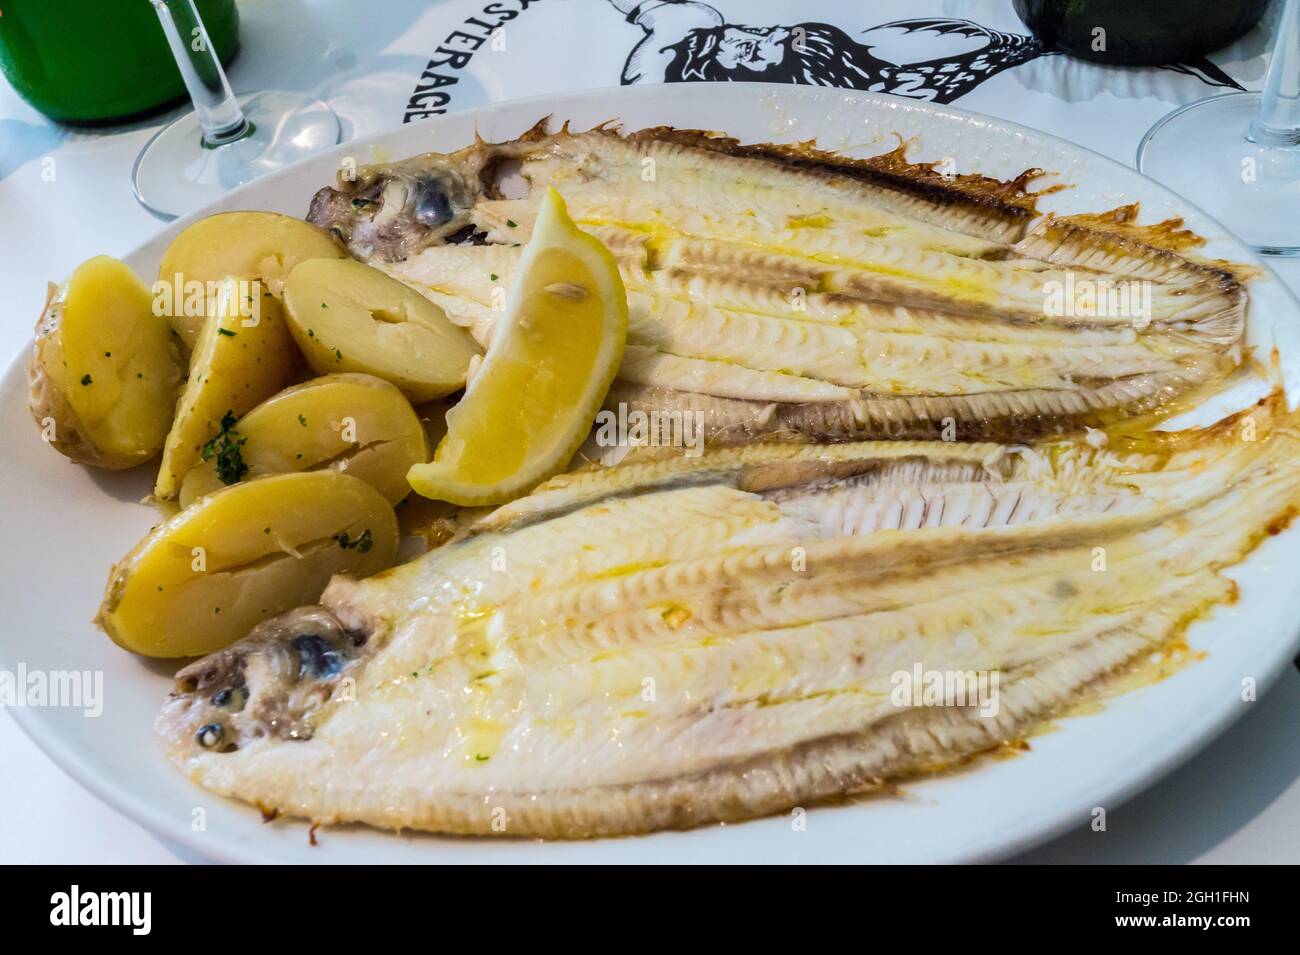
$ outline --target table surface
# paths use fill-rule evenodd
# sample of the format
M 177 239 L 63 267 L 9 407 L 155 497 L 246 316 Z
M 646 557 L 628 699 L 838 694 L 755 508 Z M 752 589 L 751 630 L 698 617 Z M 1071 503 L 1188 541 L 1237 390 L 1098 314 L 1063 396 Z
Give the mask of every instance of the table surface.
M 1289 666 L 1275 686 L 1235 725 L 1172 775 L 1109 814 L 1106 833 L 1081 828 L 1014 859 L 1018 862 L 1300 863 L 1300 672 Z M 7 363 L 24 353 L 49 280 L 63 278 L 81 261 L 96 254 L 122 255 L 158 230 L 160 223 L 137 205 L 128 186 L 132 161 L 155 130 L 175 115 L 102 131 L 72 130 L 49 124 L 0 81 L 0 210 L 7 225 L 0 233 L 0 282 L 7 307 L 0 328 L 0 355 Z M 387 0 L 377 18 L 374 5 L 342 0 L 308 0 L 278 6 L 270 0 L 244 0 L 241 51 L 229 74 L 236 92 L 285 87 L 324 97 L 342 118 L 345 138 L 368 135 L 401 122 L 432 48 L 485 5 L 471 0 Z M 1128 71 L 1103 72 L 1060 57 L 1047 57 L 991 77 L 955 104 L 1016 120 L 1131 163 L 1139 140 L 1152 123 L 1179 104 L 1219 92 L 1192 76 L 1164 70 L 1152 81 Z M 194 861 L 86 793 L 27 739 L 7 712 L 0 711 L 0 863 L 169 863 Z M 506 26 L 513 50 L 495 61 L 482 54 L 460 74 L 446 109 L 464 109 L 516 96 L 613 85 L 641 31 L 595 0 L 545 0 L 540 12 L 526 11 L 542 29 Z M 1005 3 L 982 0 L 882 3 L 861 27 L 904 16 L 968 16 L 998 30 L 1024 32 Z M 1267 32 L 1261 28 L 1215 59 L 1248 89 L 1259 89 Z M 743 14 L 756 24 L 811 18 L 834 4 L 753 0 Z M 581 56 L 556 56 L 550 42 L 594 25 L 609 31 L 610 43 L 585 45 Z M 1273 264 L 1283 281 L 1300 292 L 1300 261 Z

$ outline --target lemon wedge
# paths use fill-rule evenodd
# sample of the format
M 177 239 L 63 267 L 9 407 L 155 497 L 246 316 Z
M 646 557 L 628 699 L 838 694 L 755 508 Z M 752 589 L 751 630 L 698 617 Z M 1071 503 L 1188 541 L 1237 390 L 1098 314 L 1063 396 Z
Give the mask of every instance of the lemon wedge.
M 551 187 L 544 198 L 514 286 L 494 330 L 491 345 L 461 401 L 447 414 L 448 430 L 430 462 L 411 466 L 406 478 L 421 496 L 470 506 L 504 503 L 521 495 L 564 468 L 585 439 L 621 363 L 626 342 L 627 298 L 614 258 L 599 240 L 579 230 L 573 223 L 558 192 Z

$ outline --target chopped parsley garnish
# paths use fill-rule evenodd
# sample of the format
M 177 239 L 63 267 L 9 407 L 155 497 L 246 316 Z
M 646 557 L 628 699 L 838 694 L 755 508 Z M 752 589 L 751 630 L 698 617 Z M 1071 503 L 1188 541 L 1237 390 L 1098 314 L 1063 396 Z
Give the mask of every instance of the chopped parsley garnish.
M 341 350 L 335 349 L 336 361 L 341 361 L 342 357 Z
M 334 537 L 342 549 L 355 549 L 362 554 L 369 552 L 373 546 L 373 540 L 371 530 L 367 527 L 357 539 L 351 539 L 346 531 Z
M 245 441 L 234 428 L 238 420 L 231 409 L 221 419 L 220 429 L 217 435 L 203 446 L 202 457 L 204 461 L 215 459 L 218 476 L 224 484 L 229 485 L 236 483 L 247 473 L 248 467 L 242 458 L 241 447 Z
M 91 375 L 87 373 L 88 374 L 84 374 L 81 380 L 81 385 L 86 386 L 92 384 L 92 379 Z
M 328 305 L 326 303 L 322 302 L 320 306 L 323 309 L 327 309 Z
M 314 331 L 310 328 L 309 327 L 307 331 L 308 337 L 314 337 Z
M 218 334 L 220 334 L 229 337 L 235 337 L 236 332 L 225 328 L 218 328 Z
M 506 225 L 510 228 L 517 228 L 517 223 L 513 220 L 507 218 Z
M 498 275 L 494 273 L 493 273 L 491 274 L 490 275 L 490 280 L 494 282 L 498 280 Z
M 299 422 L 301 426 L 306 427 L 307 425 L 307 420 L 304 415 L 300 414 L 297 417 Z
M 488 761 L 490 758 L 490 756 L 482 753 L 477 753 L 475 756 L 476 761 Z

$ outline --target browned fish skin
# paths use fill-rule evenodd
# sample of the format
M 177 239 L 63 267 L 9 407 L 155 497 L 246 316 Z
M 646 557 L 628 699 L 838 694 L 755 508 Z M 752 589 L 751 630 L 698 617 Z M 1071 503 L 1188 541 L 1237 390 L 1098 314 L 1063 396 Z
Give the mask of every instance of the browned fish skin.
M 699 417 L 708 443 L 737 443 L 761 437 L 790 440 L 829 440 L 902 439 L 980 441 L 1015 437 L 1028 440 L 1156 413 L 1173 406 L 1202 381 L 1190 372 L 1137 376 L 1084 390 L 1015 392 L 949 397 L 944 396 L 866 397 L 845 402 L 787 403 L 748 401 L 615 383 L 606 405 L 663 419 L 672 412 L 688 412 Z
M 313 820 L 493 836 L 587 838 L 750 819 L 954 763 L 1026 733 L 1135 661 L 1179 639 L 1190 622 L 1234 598 L 1237 586 L 1223 573 L 1291 519 L 1300 503 L 1296 421 L 1275 397 L 1233 420 L 1199 431 L 1118 437 L 1103 451 L 1075 439 L 1025 448 L 988 444 L 873 442 L 839 446 L 756 444 L 562 475 L 492 514 L 423 559 L 366 581 L 335 580 L 321 602 L 263 626 L 250 640 L 187 668 L 157 725 L 174 762 L 212 790 Z M 889 675 L 915 661 L 944 671 L 993 670 L 1002 675 L 997 708 L 892 701 Z M 1257 441 L 1239 440 L 1246 415 L 1257 423 Z M 1094 565 L 1100 547 L 1110 566 Z
M 567 122 L 559 134 L 547 134 L 545 118 L 517 139 L 503 143 L 478 142 L 452 154 L 429 153 L 391 164 L 363 166 L 351 178 L 341 173 L 336 187 L 324 187 L 314 196 L 306 219 L 335 233 L 358 258 L 398 261 L 447 238 L 467 226 L 471 207 L 478 199 L 502 197 L 493 179 L 504 162 L 551 152 L 578 157 L 589 139 L 641 146 L 645 144 L 674 145 L 685 151 L 710 153 L 794 171 L 811 182 L 832 183 L 845 181 L 893 211 L 1005 244 L 1019 239 L 1034 216 L 1034 196 L 1026 186 L 1042 172 L 1033 168 L 1006 182 L 974 174 L 946 177 L 934 171 L 933 165 L 906 162 L 903 147 L 869 159 L 853 159 L 817 149 L 812 145 L 749 145 L 708 131 L 653 127 L 622 136 L 614 126 L 602 126 L 583 134 L 570 134 Z
M 360 170 L 357 182 L 320 193 L 312 218 L 340 234 L 354 252 L 425 294 L 489 345 L 496 291 L 512 282 L 515 245 L 527 238 L 535 210 L 532 198 L 504 198 L 493 177 L 504 162 L 515 160 L 531 194 L 552 185 L 565 194 L 576 221 L 612 249 L 630 294 L 629 350 L 610 408 L 699 414 L 707 442 L 746 440 L 756 435 L 835 441 L 865 438 L 1026 439 L 1176 412 L 1219 387 L 1242 363 L 1247 300 L 1244 269 L 1195 257 L 1198 239 L 1175 220 L 1144 227 L 1132 205 L 1099 214 L 1037 218 L 1033 169 L 1006 183 L 976 174 L 943 175 L 930 165 L 906 162 L 903 147 L 869 159 L 843 158 L 808 145 L 748 145 L 709 133 L 660 127 L 621 135 L 611 128 L 549 134 L 540 123 L 517 140 Z M 412 217 L 409 199 L 441 176 L 456 179 L 455 212 L 439 233 Z M 1048 305 L 1054 290 L 1078 284 L 1132 294 L 1113 311 L 1061 311 Z M 443 243 L 473 231 L 478 245 Z
M 727 156 L 773 163 L 782 167 L 798 169 L 823 182 L 847 177 L 873 189 L 874 196 L 885 201 L 895 211 L 1001 242 L 1013 242 L 1021 237 L 1036 214 L 1035 195 L 1028 190 L 1029 184 L 1044 174 L 1043 169 L 1029 168 L 1013 179 L 1005 181 L 972 173 L 947 176 L 936 171 L 935 164 L 909 162 L 906 158 L 907 143 L 902 142 L 893 150 L 860 160 L 816 148 L 814 143 L 784 144 L 742 144 L 739 140 L 712 132 L 660 126 L 633 132 L 627 138 L 634 142 L 671 142 L 690 149 L 713 151 Z

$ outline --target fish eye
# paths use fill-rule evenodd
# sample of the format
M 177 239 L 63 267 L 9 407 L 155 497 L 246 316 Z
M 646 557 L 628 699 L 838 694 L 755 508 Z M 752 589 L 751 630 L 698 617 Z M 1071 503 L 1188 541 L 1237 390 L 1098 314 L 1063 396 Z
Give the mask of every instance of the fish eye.
M 414 213 L 416 219 L 426 226 L 434 227 L 444 224 L 452 219 L 453 213 L 449 199 L 439 182 L 431 180 L 422 184 L 415 204 Z
M 232 711 L 242 710 L 249 697 L 249 692 L 247 686 L 239 686 L 235 687 L 225 687 L 212 696 L 211 702 L 219 708 Z

